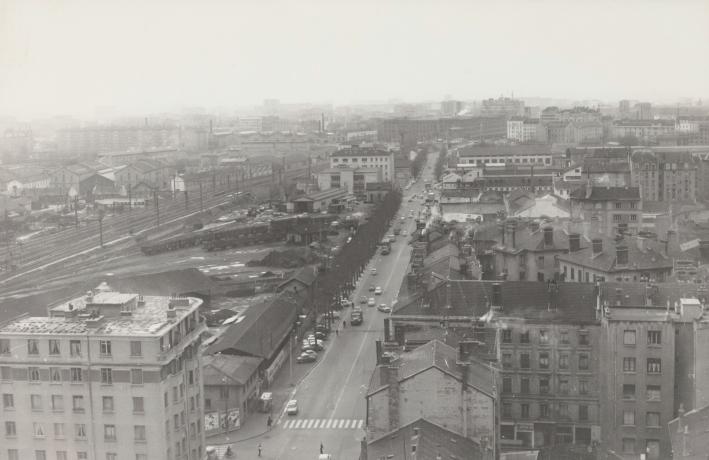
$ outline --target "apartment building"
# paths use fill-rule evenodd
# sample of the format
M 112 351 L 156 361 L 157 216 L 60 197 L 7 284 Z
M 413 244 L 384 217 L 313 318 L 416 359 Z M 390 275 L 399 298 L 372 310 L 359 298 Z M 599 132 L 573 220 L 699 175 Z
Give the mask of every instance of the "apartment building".
M 495 260 L 495 272 L 504 279 L 512 281 L 544 281 L 556 279 L 558 271 L 558 256 L 569 252 L 569 235 L 564 229 L 548 226 L 541 229 L 538 224 L 528 228 L 517 229 L 515 221 L 509 221 L 510 225 L 500 224 L 501 242 L 492 248 Z
M 330 155 L 330 168 L 379 169 L 381 172 L 383 182 L 392 182 L 395 178 L 395 173 L 394 152 L 371 148 L 352 147 L 338 150 Z
M 633 153 L 631 157 L 631 176 L 632 184 L 640 189 L 642 199 L 648 201 L 695 201 L 698 196 L 698 163 L 690 152 L 680 152 L 674 151 L 668 152 L 645 150 L 641 150 Z
M 633 138 L 643 142 L 653 142 L 664 136 L 673 135 L 675 132 L 675 124 L 674 120 L 621 120 L 613 123 L 613 128 L 614 136 L 618 139 L 629 138 Z
M 116 151 L 123 151 L 133 148 L 145 149 L 152 147 L 177 146 L 179 142 L 179 128 L 167 126 L 101 126 L 97 127 L 75 128 L 59 130 L 57 134 L 57 153 L 83 156 Z
M 642 203 L 639 189 L 635 187 L 607 187 L 595 186 L 587 182 L 586 186 L 573 191 L 570 195 L 571 217 L 582 221 L 591 222 L 604 234 L 608 236 L 614 236 L 619 233 L 637 233 L 642 223 Z
M 540 142 L 546 142 L 546 130 L 539 119 L 531 119 L 519 117 L 515 117 L 507 121 L 507 138 L 521 143 Z
M 468 164 L 481 166 L 491 163 L 524 164 L 534 164 L 539 166 L 552 164 L 552 153 L 550 147 L 543 145 L 516 145 L 490 146 L 472 145 L 457 150 L 458 156 L 458 164 Z
M 82 296 L 50 308 L 47 317 L 23 317 L 0 326 L 0 391 L 3 405 L 0 411 L 0 458 L 12 460 L 101 460 L 136 459 L 194 460 L 202 458 L 204 445 L 201 368 L 199 349 L 200 335 L 204 329 L 198 315 L 201 299 L 186 297 L 174 298 L 115 292 L 104 284 Z

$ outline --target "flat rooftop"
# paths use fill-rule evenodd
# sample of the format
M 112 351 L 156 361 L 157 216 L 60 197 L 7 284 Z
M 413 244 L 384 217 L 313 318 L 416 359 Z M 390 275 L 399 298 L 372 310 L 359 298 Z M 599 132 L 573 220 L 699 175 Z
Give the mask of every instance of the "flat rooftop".
M 203 302 L 196 298 L 180 298 L 182 305 L 175 307 L 175 317 L 169 319 L 167 314 L 172 298 L 164 296 L 143 296 L 141 302 L 137 302 L 130 316 L 121 316 L 119 310 L 115 310 L 115 315 L 102 312 L 103 318 L 99 322 L 87 316 L 93 307 L 122 305 L 138 297 L 140 295 L 112 292 L 102 292 L 94 295 L 93 302 L 88 305 L 85 297 L 73 299 L 51 309 L 55 313 L 77 311 L 76 315 L 69 317 L 61 316 L 25 317 L 10 322 L 0 327 L 0 334 L 46 334 L 50 335 L 63 334 L 71 335 L 78 334 L 88 334 L 127 336 L 146 336 L 161 335 L 162 329 L 180 321 Z

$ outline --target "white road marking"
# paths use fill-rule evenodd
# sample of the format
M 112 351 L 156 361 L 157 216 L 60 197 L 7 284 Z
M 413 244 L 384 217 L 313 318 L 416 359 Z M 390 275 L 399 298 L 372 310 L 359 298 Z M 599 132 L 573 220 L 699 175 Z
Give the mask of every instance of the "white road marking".
M 357 428 L 360 429 L 363 427 L 364 421 L 365 420 L 359 420 L 359 422 Z
M 294 428 L 296 428 L 296 429 L 300 427 L 302 420 L 297 420 L 295 424 Z
M 325 428 L 331 428 L 331 425 L 333 421 L 332 419 L 328 419 L 327 423 Z
M 316 420 L 308 420 L 307 427 L 304 428 L 310 429 L 312 427 L 313 423 Z
M 289 420 L 285 422 L 284 427 L 285 428 L 287 429 L 291 427 L 289 426 L 292 425 L 293 421 L 291 420 Z

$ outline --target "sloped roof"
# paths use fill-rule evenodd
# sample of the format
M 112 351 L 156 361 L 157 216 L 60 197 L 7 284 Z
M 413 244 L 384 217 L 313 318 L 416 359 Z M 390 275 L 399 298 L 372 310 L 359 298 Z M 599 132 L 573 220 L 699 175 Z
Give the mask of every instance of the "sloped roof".
M 429 265 L 443 258 L 459 255 L 459 250 L 455 243 L 448 241 L 447 240 L 445 245 L 432 251 L 425 257 L 424 262 L 424 266 Z
M 442 178 L 442 182 L 447 183 L 455 183 L 462 180 L 462 178 L 459 174 L 451 173 L 446 175 Z
M 543 282 L 513 281 L 499 281 L 501 293 L 501 316 L 512 316 L 530 320 L 568 323 L 595 322 L 595 311 L 597 295 L 595 285 L 591 283 L 558 283 L 552 291 L 549 285 Z M 424 298 L 416 298 L 408 303 L 398 305 L 391 315 L 395 316 L 459 316 L 479 318 L 488 312 L 492 303 L 493 285 L 497 281 L 465 280 L 452 280 L 441 284 L 431 291 Z
M 459 150 L 459 156 L 464 157 L 474 156 L 507 155 L 550 155 L 551 153 L 550 147 L 546 145 L 539 145 L 531 144 L 529 145 L 502 145 L 498 146 L 478 145 L 468 146 Z
M 500 244 L 496 245 L 494 249 L 498 251 L 517 253 L 524 251 L 536 252 L 545 251 L 563 251 L 568 252 L 569 247 L 568 236 L 567 232 L 560 228 L 552 227 L 552 245 L 545 244 L 544 233 L 544 227 L 541 227 L 537 230 L 533 231 L 529 229 L 524 229 L 516 232 L 515 241 L 515 247 L 512 248 L 511 236 L 506 237 L 505 245 Z
M 212 344 L 206 349 L 205 354 L 214 354 L 219 353 L 259 357 L 267 360 L 272 358 L 278 347 L 288 335 L 297 316 L 298 310 L 302 305 L 303 298 L 288 292 L 283 292 L 265 301 L 250 306 L 243 315 L 242 319 L 238 319 Z
M 416 458 L 427 460 L 444 459 L 451 459 L 482 460 L 483 456 L 480 445 L 474 441 L 461 435 L 421 418 L 386 434 L 374 440 L 368 441 L 367 448 L 367 458 L 375 459 L 386 458 L 390 460 L 407 460 L 412 449 L 412 441 L 418 432 L 415 443 L 416 447 Z
M 581 243 L 583 247 L 579 250 L 558 256 L 559 260 L 590 268 L 607 273 L 628 270 L 647 270 L 673 268 L 673 259 L 663 254 L 664 244 L 651 239 L 643 239 L 644 249 L 638 247 L 638 237 L 625 236 L 620 242 L 606 236 L 598 235 L 594 239 L 600 239 L 603 245 L 602 252 L 598 254 L 593 254 L 592 245 L 582 238 Z M 626 247 L 628 251 L 628 265 L 617 265 L 617 247 Z
M 585 187 L 572 191 L 570 195 L 572 199 L 580 200 L 599 201 L 628 200 L 640 200 L 640 192 L 638 187 L 592 187 L 590 196 L 586 198 L 587 191 Z
M 231 382 L 241 385 L 245 385 L 248 380 L 254 373 L 263 361 L 261 358 L 246 356 L 235 356 L 221 354 L 217 355 L 207 355 L 203 357 L 203 377 L 204 385 L 225 385 L 224 378 Z
M 600 284 L 600 301 L 616 307 L 619 300 L 620 306 L 633 307 L 641 307 L 647 305 L 666 308 L 668 301 L 671 306 L 682 298 L 695 298 L 709 300 L 709 286 L 692 283 L 654 283 L 650 284 L 642 282 L 605 282 Z
M 388 366 L 395 369 L 397 380 L 401 382 L 407 380 L 431 368 L 435 368 L 453 377 L 461 382 L 465 381 L 469 385 L 490 396 L 495 393 L 495 385 L 493 371 L 487 364 L 473 359 L 467 364 L 468 374 L 466 379 L 464 379 L 462 367 L 457 364 L 458 350 L 438 340 L 432 340 L 411 351 L 402 354 Z M 373 374 L 369 388 L 369 395 L 389 386 L 382 366 L 378 366 Z
M 112 287 L 121 292 L 139 292 L 145 295 L 197 294 L 205 296 L 211 295 L 214 285 L 211 279 L 199 270 L 195 268 L 178 270 L 172 270 L 148 274 L 143 274 L 134 276 L 118 278 L 110 280 Z
M 279 289 L 286 285 L 292 281 L 297 281 L 307 286 L 311 286 L 314 282 L 317 277 L 316 270 L 314 266 L 305 266 L 296 271 L 289 279 L 278 285 Z

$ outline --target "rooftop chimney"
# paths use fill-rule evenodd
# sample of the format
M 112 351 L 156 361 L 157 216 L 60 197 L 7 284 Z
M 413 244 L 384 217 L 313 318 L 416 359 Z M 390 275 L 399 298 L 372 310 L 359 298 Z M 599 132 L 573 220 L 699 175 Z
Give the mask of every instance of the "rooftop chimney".
M 616 260 L 617 265 L 623 265 L 623 266 L 628 264 L 628 248 L 625 246 L 616 246 L 617 259 Z
M 594 239 L 592 240 L 593 254 L 596 255 L 602 253 L 603 249 L 603 243 L 602 239 Z
M 580 248 L 580 235 L 577 233 L 572 233 L 570 234 L 569 235 L 569 251 L 571 252 L 575 252 L 579 250 Z
M 491 306 L 501 306 L 502 304 L 502 297 L 501 284 L 499 283 L 493 283 L 492 288 L 492 293 Z
M 544 242 L 545 246 L 552 246 L 553 244 L 553 228 L 551 227 L 548 227 L 544 228 Z

